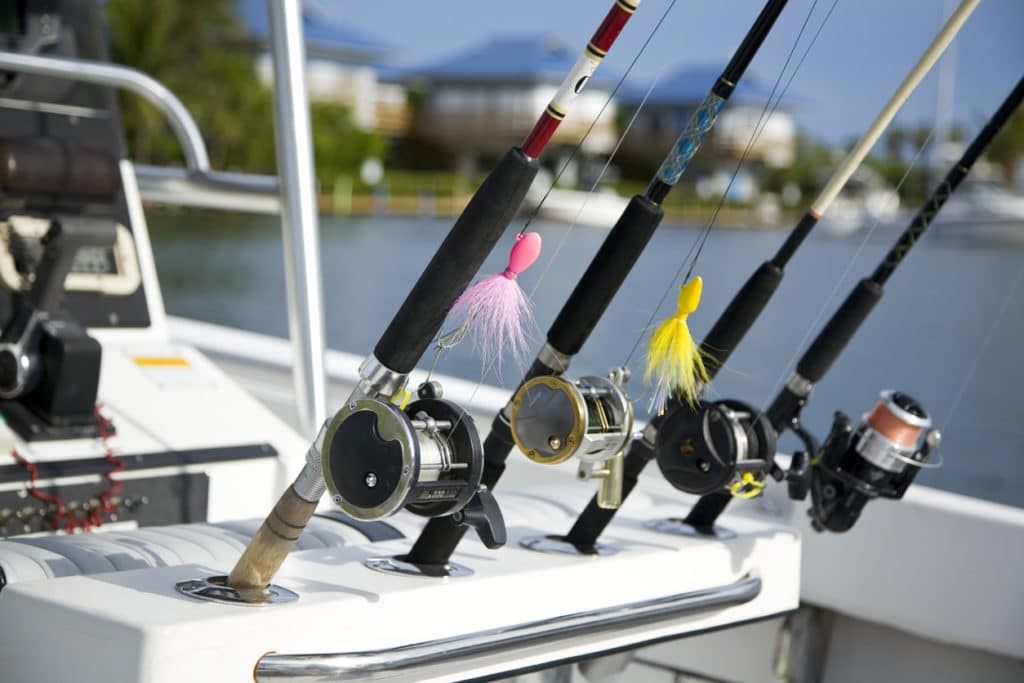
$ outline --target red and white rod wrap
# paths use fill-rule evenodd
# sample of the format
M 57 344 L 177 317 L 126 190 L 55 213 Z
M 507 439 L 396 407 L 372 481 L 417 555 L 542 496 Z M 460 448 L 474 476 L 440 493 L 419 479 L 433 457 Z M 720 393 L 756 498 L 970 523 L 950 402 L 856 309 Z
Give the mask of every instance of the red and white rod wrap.
M 621 32 L 626 23 L 639 6 L 640 0 L 617 0 L 614 4 L 584 50 L 581 56 L 561 85 L 530 133 L 521 145 L 523 152 L 532 158 L 537 158 L 545 147 L 568 112 L 570 105 L 582 90 Z

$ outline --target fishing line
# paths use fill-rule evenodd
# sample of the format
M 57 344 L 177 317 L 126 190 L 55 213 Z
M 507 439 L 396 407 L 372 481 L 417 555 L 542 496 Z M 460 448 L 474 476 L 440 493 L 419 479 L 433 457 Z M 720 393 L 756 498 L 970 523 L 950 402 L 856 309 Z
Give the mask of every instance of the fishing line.
M 776 110 L 779 104 L 821 33 L 838 4 L 838 0 L 834 1 L 790 76 L 784 88 L 775 101 L 767 115 L 762 114 L 755 126 L 755 134 L 748 143 L 718 203 L 707 226 L 702 232 L 696 252 L 683 280 L 688 282 L 721 210 L 742 166 L 766 127 L 769 120 Z M 810 13 L 805 21 L 805 27 L 810 18 Z M 812 5 L 811 12 L 815 9 Z M 771 102 L 771 94 L 768 101 Z
M 671 0 L 623 74 L 582 136 L 558 171 L 536 207 L 517 235 L 523 235 L 537 217 L 541 209 L 558 182 L 588 138 L 658 31 L 679 0 Z M 614 147 L 577 213 L 574 220 L 557 245 L 553 254 L 547 260 L 544 268 L 528 294 L 532 299 L 576 225 L 587 202 L 608 169 L 614 157 L 654 88 L 664 73 L 667 64 L 663 64 L 659 71 Z M 436 352 L 427 375 L 427 381 L 431 378 L 443 355 L 463 341 L 473 320 L 468 320 L 456 329 L 440 335 L 435 343 Z M 496 360 L 483 366 L 480 376 L 467 400 L 467 404 L 471 404 L 488 374 L 497 364 Z M 499 366 L 498 381 L 502 382 Z
M 1016 294 L 1024 280 L 1024 264 L 1019 269 L 1012 285 L 1007 289 L 997 313 L 990 325 L 984 339 L 972 361 L 971 366 L 957 392 L 954 400 L 946 414 L 945 419 L 939 424 L 950 424 L 953 415 L 964 397 L 967 388 L 973 380 L 979 366 L 981 359 L 985 354 L 998 328 L 1004 319 L 1011 300 L 1016 299 Z
M 665 72 L 668 63 L 664 63 L 644 95 L 639 105 L 632 115 L 628 123 L 620 136 L 597 177 L 584 198 L 574 218 L 569 227 L 560 240 L 552 254 L 548 259 L 537 281 L 530 292 L 531 299 L 567 241 L 568 237 L 577 226 L 581 215 L 611 164 L 611 163 L 635 122 L 650 96 Z
M 882 217 L 876 217 L 866 234 L 850 258 L 835 284 L 801 339 L 796 346 L 796 350 L 792 357 L 783 367 L 783 371 L 773 385 L 768 400 L 778 392 L 782 387 L 798 361 L 804 347 L 826 313 L 831 307 L 832 302 L 851 271 L 866 245 L 880 224 Z M 932 139 L 935 131 L 934 126 L 913 157 L 907 169 L 896 186 L 894 192 L 898 195 L 901 189 Z M 765 413 L 763 408 L 751 424 L 755 424 Z M 759 405 L 769 405 L 766 401 Z M 748 436 L 752 433 L 747 429 Z
M 591 122 L 578 143 L 574 146 L 566 160 L 554 177 L 551 184 L 545 192 L 538 204 L 522 228 L 517 234 L 522 236 L 537 217 L 544 203 L 585 142 L 624 83 L 653 38 L 679 0 L 671 0 L 664 12 L 647 37 L 623 74 L 618 81 L 596 116 Z
M 658 31 L 679 0 L 671 0 L 661 16 L 647 36 L 640 48 L 577 144 L 573 148 L 523 227 L 517 233 L 517 237 L 523 236 L 537 217 L 546 200 L 578 153 L 607 109 Z M 630 121 L 629 125 L 620 137 L 569 229 L 563 236 L 557 246 L 553 255 L 547 259 L 544 269 L 529 293 L 529 298 L 532 298 L 575 226 L 589 198 L 606 172 L 610 164 L 643 105 L 640 105 Z M 440 333 L 434 344 L 435 354 L 427 376 L 429 380 L 445 352 L 455 347 L 464 340 L 472 324 L 472 319 L 468 319 L 455 330 Z M 664 64 L 657 77 L 645 96 L 644 103 L 665 69 Z M 481 385 L 487 373 L 495 364 L 486 365 L 479 381 Z
M 779 86 L 785 76 L 786 70 L 799 45 L 800 41 L 818 3 L 818 0 L 814 0 L 782 67 L 750 138 L 716 210 L 712 219 L 713 222 L 722 206 L 734 180 L 764 128 L 768 119 L 776 110 L 779 102 L 785 94 L 835 8 L 839 0 L 835 0 L 794 69 L 783 89 L 773 101 Z M 665 288 L 657 304 L 627 356 L 623 366 L 628 366 L 643 340 L 645 334 L 651 328 L 658 313 L 673 290 L 689 259 L 697 246 L 701 237 L 699 233 L 669 285 Z M 709 229 L 705 228 L 701 234 Z

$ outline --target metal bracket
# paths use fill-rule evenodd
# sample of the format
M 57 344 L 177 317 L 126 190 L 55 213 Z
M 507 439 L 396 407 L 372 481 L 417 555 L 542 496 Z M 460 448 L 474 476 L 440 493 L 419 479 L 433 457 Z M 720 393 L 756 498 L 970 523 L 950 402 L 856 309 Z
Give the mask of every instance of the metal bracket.
M 406 561 L 405 556 L 397 556 L 393 557 L 375 557 L 367 559 L 363 563 L 367 568 L 384 573 L 429 578 L 460 578 L 473 575 L 474 571 L 467 566 L 452 562 L 440 565 L 417 564 Z
M 299 599 L 299 594 L 275 584 L 270 584 L 263 588 L 239 589 L 227 585 L 227 576 L 221 575 L 207 577 L 203 579 L 182 581 L 175 585 L 177 591 L 192 598 L 226 604 L 252 606 L 259 606 L 292 603 Z
M 710 533 L 701 531 L 679 518 L 664 518 L 645 521 L 643 526 L 656 532 L 687 537 L 708 539 L 727 540 L 737 537 L 736 532 L 718 525 L 714 525 Z
M 598 543 L 588 546 L 574 544 L 559 536 L 528 536 L 519 541 L 520 546 L 531 551 L 549 554 L 561 554 L 581 556 L 607 556 L 614 555 L 620 552 L 622 548 L 610 544 Z

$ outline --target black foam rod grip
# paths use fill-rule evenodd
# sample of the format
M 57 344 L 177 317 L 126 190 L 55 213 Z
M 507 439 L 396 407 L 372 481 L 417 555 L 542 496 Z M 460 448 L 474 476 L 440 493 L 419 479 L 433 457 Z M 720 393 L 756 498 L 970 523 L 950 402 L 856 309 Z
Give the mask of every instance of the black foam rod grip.
M 480 186 L 415 284 L 375 347 L 375 356 L 384 366 L 401 373 L 408 373 L 413 369 L 441 327 L 450 308 L 466 288 L 513 218 L 538 170 L 538 163 L 516 148 L 508 152 Z
M 881 298 L 884 290 L 882 286 L 871 280 L 866 278 L 861 280 L 828 322 L 802 357 L 797 366 L 797 372 L 804 378 L 813 383 L 818 382 L 825 374 L 847 345 L 873 308 Z
M 663 218 L 663 210 L 661 206 L 642 196 L 635 195 L 608 235 L 553 323 L 548 334 L 548 344 L 566 355 L 575 355 L 581 349 L 649 241 Z
M 710 379 L 714 378 L 718 371 L 725 363 L 761 314 L 784 277 L 782 268 L 770 262 L 764 262 L 752 275 L 737 293 L 703 340 L 701 348 L 706 355 L 705 365 Z
M 596 494 L 578 518 L 565 538 L 566 541 L 580 547 L 591 547 L 596 544 L 600 536 L 614 517 L 618 510 L 602 508 L 598 503 Z M 654 450 L 646 443 L 640 439 L 635 439 L 631 444 L 624 459 L 622 497 L 623 503 L 638 483 L 639 477 L 644 468 L 655 456 Z

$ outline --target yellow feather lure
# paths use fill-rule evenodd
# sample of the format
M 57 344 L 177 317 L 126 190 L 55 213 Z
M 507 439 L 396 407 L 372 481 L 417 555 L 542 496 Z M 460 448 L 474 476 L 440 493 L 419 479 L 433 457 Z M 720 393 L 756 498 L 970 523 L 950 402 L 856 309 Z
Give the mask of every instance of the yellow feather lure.
M 646 361 L 645 381 L 649 384 L 654 380 L 655 391 L 651 401 L 651 409 L 656 409 L 659 414 L 665 410 L 668 397 L 675 394 L 692 406 L 696 404 L 702 385 L 709 379 L 704 363 L 704 353 L 694 341 L 687 326 L 686 317 L 697 309 L 702 291 L 702 280 L 698 275 L 681 288 L 676 312 L 656 329 L 650 339 Z

